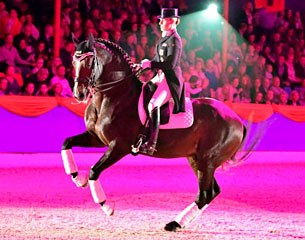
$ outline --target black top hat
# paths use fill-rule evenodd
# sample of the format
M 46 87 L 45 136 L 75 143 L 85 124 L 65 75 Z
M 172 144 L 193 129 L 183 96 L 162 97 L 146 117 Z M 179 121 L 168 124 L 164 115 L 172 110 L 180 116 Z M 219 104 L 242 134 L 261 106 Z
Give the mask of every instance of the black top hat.
M 167 18 L 180 18 L 180 16 L 178 16 L 178 9 L 176 8 L 162 8 L 161 11 L 161 15 L 158 16 L 158 19 Z

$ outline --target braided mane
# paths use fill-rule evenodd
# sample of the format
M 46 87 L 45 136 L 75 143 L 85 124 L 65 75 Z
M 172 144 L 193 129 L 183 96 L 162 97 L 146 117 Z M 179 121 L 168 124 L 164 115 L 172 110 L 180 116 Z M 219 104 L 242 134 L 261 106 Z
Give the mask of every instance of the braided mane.
M 120 53 L 121 53 L 123 57 L 128 64 L 134 74 L 136 71 L 136 67 L 132 61 L 131 58 L 127 52 L 121 47 L 117 44 L 111 41 L 104 39 L 98 38 L 100 39 L 96 39 L 97 42 L 105 44 L 104 46 L 100 46 L 103 48 L 114 55 L 111 49 L 107 48 L 106 45 L 107 45 L 115 49 Z

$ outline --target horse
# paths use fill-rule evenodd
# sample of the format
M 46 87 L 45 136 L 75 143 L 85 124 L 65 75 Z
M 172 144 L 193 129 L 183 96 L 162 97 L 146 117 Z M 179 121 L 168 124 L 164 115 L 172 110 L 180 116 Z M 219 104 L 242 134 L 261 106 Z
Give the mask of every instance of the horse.
M 78 187 L 85 187 L 89 185 L 94 202 L 101 205 L 102 210 L 108 215 L 113 215 L 114 207 L 106 201 L 106 196 L 99 180 L 100 174 L 131 152 L 131 147 L 138 138 L 138 131 L 143 125 L 139 119 L 137 107 L 142 88 L 142 83 L 139 79 L 138 69 L 126 52 L 117 44 L 105 39 L 95 39 L 91 36 L 86 40 L 76 44 L 76 49 L 72 63 L 75 71 L 75 75 L 73 92 L 76 99 L 81 102 L 89 101 L 84 118 L 86 126 L 86 131 L 78 135 L 66 138 L 62 146 L 62 157 L 66 173 L 72 175 L 72 179 Z M 228 161 L 234 160 L 236 155 L 241 149 L 247 134 L 247 128 L 237 114 L 224 103 L 212 98 L 192 99 L 194 122 L 190 127 L 181 129 L 161 129 L 159 135 L 155 153 L 153 157 L 162 158 L 175 158 L 186 157 L 198 181 L 198 193 L 194 201 L 189 205 L 163 228 L 167 231 L 175 231 L 183 228 L 195 220 L 220 192 L 220 188 L 214 176 L 215 170 Z M 76 146 L 81 147 L 108 147 L 106 151 L 97 162 L 93 165 L 88 173 L 79 172 L 73 157 L 72 148 Z

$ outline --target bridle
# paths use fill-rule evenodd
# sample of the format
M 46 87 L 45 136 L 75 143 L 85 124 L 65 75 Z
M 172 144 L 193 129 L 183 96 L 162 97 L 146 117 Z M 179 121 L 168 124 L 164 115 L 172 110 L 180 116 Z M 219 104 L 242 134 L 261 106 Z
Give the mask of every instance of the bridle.
M 88 87 L 91 93 L 92 92 L 96 91 L 93 89 L 98 89 L 98 91 L 103 92 L 110 90 L 114 88 L 123 83 L 130 78 L 135 76 L 138 78 L 141 73 L 142 69 L 141 68 L 138 64 L 134 64 L 132 68 L 132 73 L 127 76 L 117 80 L 105 83 L 101 83 L 98 85 L 96 85 L 96 73 L 93 69 L 99 69 L 99 63 L 95 48 L 94 47 L 93 52 L 88 52 L 80 54 L 76 52 L 73 56 L 73 61 L 78 62 L 80 62 L 84 60 L 89 57 L 91 58 L 87 68 L 91 70 L 91 74 L 89 78 L 81 77 L 75 78 L 74 81 L 76 83 L 88 83 Z M 117 71 L 117 73 L 119 72 L 123 73 L 123 71 Z

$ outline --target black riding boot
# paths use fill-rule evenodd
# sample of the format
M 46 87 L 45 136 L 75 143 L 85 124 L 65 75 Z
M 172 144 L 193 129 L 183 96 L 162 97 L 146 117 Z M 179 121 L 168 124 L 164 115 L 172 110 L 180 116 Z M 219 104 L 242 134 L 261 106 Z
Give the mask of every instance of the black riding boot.
M 149 134 L 149 138 L 141 147 L 141 152 L 145 153 L 149 155 L 153 155 L 154 151 L 156 151 L 156 145 L 159 131 L 160 121 L 160 109 L 161 108 L 157 107 L 153 109 L 150 115 L 150 119 L 149 128 L 150 132 Z

